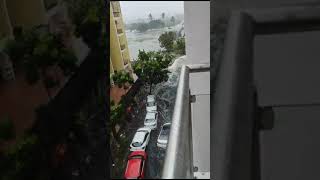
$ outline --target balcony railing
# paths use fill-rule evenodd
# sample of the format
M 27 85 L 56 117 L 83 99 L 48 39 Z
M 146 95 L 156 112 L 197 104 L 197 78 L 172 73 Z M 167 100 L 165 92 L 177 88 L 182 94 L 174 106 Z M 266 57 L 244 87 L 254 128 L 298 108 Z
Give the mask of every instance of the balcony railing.
M 193 65 L 183 65 L 181 70 L 179 82 L 177 89 L 177 93 L 171 126 L 170 133 L 162 175 L 162 179 L 190 179 L 194 178 L 193 155 L 192 132 L 191 107 L 191 103 L 192 99 L 190 94 L 189 81 L 189 74 L 196 72 L 204 72 L 210 70 L 210 64 L 195 64 Z
M 123 30 L 121 29 L 117 29 L 117 33 L 120 34 L 124 33 L 123 32 Z
M 123 50 L 127 47 L 123 44 L 121 45 L 120 46 L 121 50 Z
M 116 17 L 120 17 L 120 12 L 113 12 L 115 18 Z
M 115 12 L 120 12 L 120 9 L 118 5 L 116 3 L 118 2 L 111 2 L 112 8 L 114 13 Z

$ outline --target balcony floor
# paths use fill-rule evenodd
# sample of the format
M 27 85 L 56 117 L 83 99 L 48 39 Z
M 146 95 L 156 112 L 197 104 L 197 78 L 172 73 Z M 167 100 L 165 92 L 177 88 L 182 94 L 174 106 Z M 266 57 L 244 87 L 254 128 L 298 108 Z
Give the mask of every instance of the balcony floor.
M 202 72 L 200 73 L 190 73 L 190 86 L 191 94 L 196 96 L 196 101 L 191 104 L 192 122 L 193 149 L 193 160 L 194 166 L 198 168 L 198 172 L 195 173 L 196 178 L 202 178 L 204 173 L 206 177 L 210 176 L 210 72 Z

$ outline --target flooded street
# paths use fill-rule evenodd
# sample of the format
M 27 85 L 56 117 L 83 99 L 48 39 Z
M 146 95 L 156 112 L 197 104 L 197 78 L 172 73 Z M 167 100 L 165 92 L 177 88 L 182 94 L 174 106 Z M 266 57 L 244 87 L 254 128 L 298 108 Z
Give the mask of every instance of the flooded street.
M 145 32 L 141 33 L 133 31 L 127 30 L 126 31 L 127 41 L 128 39 L 128 44 L 130 52 L 131 59 L 137 59 L 139 50 L 152 51 L 156 51 L 161 49 L 159 43 L 158 39 L 161 34 L 168 31 L 179 31 L 182 27 L 182 23 L 184 22 L 181 22 L 181 23 L 175 26 L 171 27 L 167 27 L 159 29 L 151 29 Z
M 158 108 L 159 115 L 158 116 L 158 124 L 156 129 L 151 132 L 151 136 L 146 151 L 147 151 L 148 159 L 146 165 L 146 178 L 153 179 L 157 179 L 161 178 L 161 173 L 164 161 L 165 154 L 166 150 L 161 148 L 157 147 L 157 139 L 159 135 L 162 125 L 168 122 L 171 122 L 171 119 L 173 112 L 179 75 L 182 64 L 185 62 L 185 56 L 176 59 L 170 68 L 169 66 L 170 73 L 168 81 L 156 85 L 152 92 L 156 96 L 156 100 Z M 141 88 L 141 91 L 137 94 L 137 98 L 139 105 L 134 108 L 134 118 L 128 125 L 129 132 L 127 137 L 130 139 L 130 143 L 137 129 L 144 126 L 144 120 L 146 113 L 146 99 L 148 92 L 148 87 Z M 126 153 L 129 154 L 129 151 Z

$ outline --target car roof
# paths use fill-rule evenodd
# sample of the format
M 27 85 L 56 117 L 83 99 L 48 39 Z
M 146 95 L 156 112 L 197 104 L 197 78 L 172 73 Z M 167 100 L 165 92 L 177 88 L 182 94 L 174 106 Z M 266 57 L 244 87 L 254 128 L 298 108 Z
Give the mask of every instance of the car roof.
M 147 112 L 145 119 L 155 119 L 156 113 L 154 112 Z
M 148 95 L 147 98 L 147 102 L 154 102 L 155 100 L 155 96 L 153 95 Z
M 134 137 L 132 142 L 136 142 L 143 143 L 146 133 L 149 133 L 145 130 L 140 130 L 138 131 L 137 131 Z
M 127 169 L 126 167 L 125 177 L 139 177 L 141 173 L 141 168 L 140 170 L 141 166 L 142 162 L 143 162 L 141 155 L 137 155 L 141 157 L 141 158 L 129 159 L 127 163 Z

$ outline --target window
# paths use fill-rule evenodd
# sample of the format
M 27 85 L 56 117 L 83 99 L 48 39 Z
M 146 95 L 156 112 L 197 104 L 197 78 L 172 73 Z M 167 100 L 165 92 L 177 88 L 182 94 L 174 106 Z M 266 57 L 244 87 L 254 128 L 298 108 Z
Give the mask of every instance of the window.
M 133 145 L 131 146 L 136 147 L 140 147 L 142 144 L 139 142 L 135 142 L 131 144 Z
M 129 158 L 130 159 L 143 159 L 143 156 L 139 155 L 136 155 Z
M 149 132 L 145 134 L 145 137 L 143 142 L 145 142 L 149 134 Z

